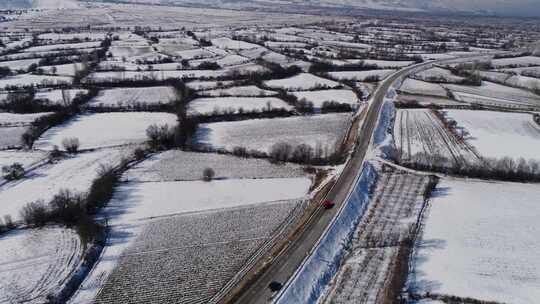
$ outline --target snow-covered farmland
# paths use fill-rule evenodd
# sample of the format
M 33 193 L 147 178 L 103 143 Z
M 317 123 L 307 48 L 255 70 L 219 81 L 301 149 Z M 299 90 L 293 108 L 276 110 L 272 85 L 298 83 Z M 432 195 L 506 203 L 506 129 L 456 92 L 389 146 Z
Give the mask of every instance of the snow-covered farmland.
M 135 181 L 167 181 L 190 180 L 200 180 L 204 169 L 209 167 L 215 170 L 215 179 L 264 178 L 277 178 L 300 177 L 307 175 L 301 166 L 290 164 L 279 165 L 273 164 L 266 160 L 251 158 L 242 158 L 228 155 L 209 153 L 186 152 L 179 150 L 171 150 L 153 156 L 149 159 L 135 166 L 124 174 L 124 180 Z
M 132 88 L 117 88 L 100 91 L 98 95 L 87 104 L 91 107 L 116 107 L 120 108 L 127 107 L 132 107 L 138 105 L 151 105 L 168 104 L 176 98 L 175 90 L 171 87 L 163 86 L 158 86 L 154 87 Z
M 215 89 L 231 85 L 234 82 L 230 81 L 192 81 L 185 84 L 190 88 L 196 90 L 202 90 Z
M 405 93 L 412 94 L 427 95 L 441 97 L 445 97 L 448 95 L 446 90 L 439 84 L 426 82 L 424 81 L 408 78 L 402 83 L 402 84 L 399 90 Z
M 492 60 L 491 63 L 494 68 L 515 67 L 540 66 L 540 57 L 534 56 L 524 56 L 522 57 L 495 59 Z
M 401 110 L 397 111 L 393 134 L 398 154 L 399 162 L 405 164 L 430 165 L 455 167 L 470 164 L 475 164 L 480 161 L 471 147 L 447 130 L 439 118 L 430 110 L 421 109 Z
M 464 80 L 465 78 L 457 76 L 453 74 L 449 70 L 438 67 L 434 67 L 420 72 L 415 74 L 414 78 L 421 80 L 434 82 L 451 83 L 458 83 Z
M 82 71 L 83 69 L 83 64 L 81 63 L 70 63 L 68 64 L 64 64 L 52 66 L 44 66 L 40 67 L 44 72 L 46 74 L 58 75 L 63 76 L 75 76 L 78 71 Z
M 7 87 L 15 86 L 16 87 L 33 86 L 42 85 L 46 86 L 49 85 L 72 84 L 72 77 L 60 76 L 41 75 L 25 74 L 20 75 L 8 76 L 0 79 L 0 89 L 4 89 Z
M 206 303 L 247 263 L 249 258 L 260 250 L 265 251 L 265 244 L 296 219 L 302 207 L 301 201 L 294 200 L 261 204 L 160 218 L 141 225 L 140 221 L 124 226 L 126 230 L 118 230 L 118 234 L 114 234 L 115 229 L 122 226 L 113 226 L 113 236 L 109 242 L 113 248 L 106 247 L 103 255 L 92 275 L 88 281 L 86 296 L 91 299 L 92 293 L 99 289 L 95 302 L 99 304 L 120 301 L 131 301 L 159 303 L 168 303 L 172 300 L 184 303 Z M 142 227 L 133 235 L 129 234 L 137 225 Z M 126 250 L 118 250 L 123 244 Z M 85 292 L 80 292 L 79 296 L 84 296 Z M 107 264 L 113 266 L 107 269 Z M 122 234 L 127 230 L 128 234 Z
M 461 101 L 468 102 L 489 103 L 490 102 L 510 106 L 514 105 L 531 106 L 536 106 L 540 107 L 540 96 L 528 91 L 518 88 L 514 88 L 499 84 L 487 81 L 483 81 L 481 86 L 449 85 L 444 85 L 445 88 L 451 91 L 456 98 Z M 484 101 L 482 102 L 482 97 Z
M 28 69 L 30 65 L 39 63 L 40 59 L 36 59 L 28 59 L 9 61 L 1 61 L 0 63 L 0 67 L 7 67 L 11 69 L 9 70 L 15 71 L 22 70 L 26 71 Z
M 323 103 L 327 101 L 329 102 L 331 101 L 336 102 L 342 104 L 348 104 L 354 106 L 358 104 L 358 98 L 354 92 L 350 90 L 332 90 L 305 91 L 295 92 L 290 93 L 294 95 L 300 100 L 304 99 L 308 101 L 313 103 L 314 107 L 318 108 L 322 107 Z
M 214 97 L 223 96 L 270 96 L 278 94 L 274 91 L 261 89 L 253 85 L 247 86 L 241 86 L 226 88 L 209 90 L 198 92 L 198 95 L 205 96 L 212 96 Z
M 0 127 L 0 149 L 17 148 L 21 147 L 22 143 L 21 142 L 21 137 L 26 131 L 28 127 Z
M 189 181 L 143 182 L 144 183 L 127 182 L 119 186 L 114 197 L 107 208 L 112 212 L 116 210 L 126 212 L 122 215 L 123 220 L 134 220 L 188 212 L 235 207 L 250 204 L 273 201 L 297 199 L 302 198 L 306 195 L 311 184 L 311 179 L 304 177 L 294 178 L 246 179 L 235 179 L 215 180 L 211 182 L 206 182 L 201 180 Z
M 410 277 L 413 284 L 415 293 L 422 295 L 428 292 L 432 295 L 443 295 L 504 303 L 524 304 L 535 303 L 540 296 L 540 248 L 537 237 L 540 233 L 540 226 L 537 218 L 540 211 L 538 200 L 540 189 L 538 185 L 528 184 L 483 182 L 466 180 L 443 180 L 435 192 L 423 230 L 423 235 L 418 247 L 414 270 Z
M 40 151 L 29 151 L 9 150 L 0 151 L 0 169 L 4 166 L 12 165 L 14 163 L 20 163 L 23 167 L 27 168 L 42 161 L 46 159 L 47 153 Z
M 259 45 L 253 44 L 247 42 L 235 40 L 229 39 L 231 38 L 221 37 L 223 38 L 219 38 L 213 39 L 211 40 L 212 44 L 218 47 L 225 49 L 240 50 L 247 49 L 251 49 L 260 47 Z
M 280 109 L 290 111 L 294 108 L 282 100 L 274 97 L 216 97 L 212 98 L 198 98 L 190 102 L 188 106 L 188 115 L 207 115 L 229 113 L 262 112 Z
M 483 111 L 448 110 L 448 116 L 456 121 L 458 126 L 463 127 L 470 135 L 467 142 L 474 146 L 479 153 L 484 157 L 490 157 L 499 158 L 506 157 L 532 159 L 540 160 L 540 127 L 534 122 L 531 114 L 501 112 Z
M 47 297 L 57 295 L 81 262 L 83 248 L 78 236 L 73 230 L 53 227 L 40 229 L 19 229 L 11 231 L 0 237 L 0 286 L 0 303 L 44 303 L 48 301 Z
M 119 163 L 122 157 L 131 154 L 131 149 L 102 149 L 97 151 L 82 153 L 76 155 L 60 161 L 54 164 L 46 164 L 28 173 L 24 179 L 4 184 L 0 189 L 0 217 L 9 214 L 16 220 L 20 219 L 20 212 L 25 204 L 39 200 L 44 200 L 47 204 L 61 189 L 68 189 L 77 192 L 87 192 L 93 180 L 97 175 L 97 171 L 101 165 L 115 165 Z
M 66 90 L 55 90 L 39 91 L 35 93 L 35 100 L 41 100 L 46 102 L 49 104 L 57 105 L 59 104 L 63 105 L 67 102 L 71 102 L 78 94 L 86 94 L 88 90 L 78 89 L 68 89 Z
M 146 129 L 152 124 L 173 126 L 177 125 L 177 118 L 174 114 L 151 112 L 132 112 L 128 113 L 109 113 L 87 114 L 79 115 L 62 125 L 50 129 L 42 135 L 34 145 L 35 148 L 45 150 L 52 150 L 55 145 L 62 149 L 62 142 L 64 138 L 78 138 L 80 142 L 80 150 L 90 149 L 145 142 L 147 140 Z
M 340 83 L 330 80 L 313 75 L 308 73 L 302 73 L 295 76 L 288 78 L 276 80 L 272 80 L 266 81 L 266 85 L 273 88 L 280 88 L 288 90 L 307 90 L 319 88 L 332 88 L 340 86 Z
M 341 143 L 351 122 L 351 114 L 328 114 L 311 116 L 268 119 L 259 119 L 229 122 L 224 122 L 201 124 L 196 134 L 195 139 L 197 144 L 217 149 L 225 149 L 231 151 L 236 147 L 244 147 L 250 150 L 255 150 L 263 152 L 268 152 L 273 145 L 279 142 L 285 142 L 295 146 L 302 144 L 310 145 L 313 148 L 320 147 L 331 155 Z
M 50 115 L 50 112 L 30 114 L 17 114 L 4 112 L 0 112 L 0 127 L 15 126 L 22 126 L 29 125 L 37 119 L 43 116 Z
M 329 72 L 330 77 L 340 80 L 344 80 L 365 81 L 366 79 L 375 78 L 381 80 L 385 78 L 389 75 L 395 72 L 395 70 L 389 69 L 382 69 L 378 70 L 358 71 L 347 71 Z

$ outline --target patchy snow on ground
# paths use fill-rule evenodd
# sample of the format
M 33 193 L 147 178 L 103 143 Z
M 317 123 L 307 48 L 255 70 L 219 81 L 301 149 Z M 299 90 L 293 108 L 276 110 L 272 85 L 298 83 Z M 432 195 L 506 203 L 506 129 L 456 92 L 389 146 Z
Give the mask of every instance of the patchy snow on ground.
M 152 105 L 167 104 L 176 99 L 176 94 L 174 88 L 166 86 L 158 86 L 154 87 L 147 87 L 121 88 L 117 88 L 105 90 L 101 90 L 98 95 L 87 104 L 91 107 L 116 107 L 120 108 L 125 107 L 130 107 L 138 105 Z
M 379 81 L 385 78 L 389 75 L 395 72 L 395 70 L 389 69 L 381 69 L 379 70 L 357 71 L 347 71 L 329 72 L 330 77 L 341 80 L 345 80 L 364 81 L 369 78 L 374 77 L 378 77 Z
M 409 78 L 407 78 L 402 84 L 399 90 L 405 93 L 412 94 L 427 95 L 441 97 L 447 97 L 447 92 L 441 85 L 437 84 Z
M 51 112 L 36 113 L 30 114 L 17 114 L 4 112 L 0 112 L 0 127 L 15 126 L 22 126 L 29 125 L 33 122 L 40 117 L 52 114 Z
M 290 92 L 294 95 L 300 100 L 304 99 L 308 101 L 313 103 L 314 107 L 321 108 L 324 102 L 329 101 L 327 102 L 333 101 L 342 104 L 349 104 L 353 106 L 358 104 L 358 98 L 353 91 L 344 89 L 340 90 L 336 90 L 331 89 L 331 90 L 304 91 L 296 92 Z
M 282 100 L 274 97 L 215 97 L 211 98 L 198 98 L 192 101 L 188 105 L 188 115 L 211 115 L 215 114 L 218 115 L 227 113 L 254 112 L 264 112 L 279 109 L 283 109 L 289 111 L 293 110 L 293 107 Z
M 458 126 L 462 127 L 470 133 L 468 142 L 473 145 L 482 156 L 501 158 L 507 156 L 514 158 L 524 157 L 526 159 L 532 158 L 540 161 L 540 128 L 535 123 L 531 114 L 501 112 L 483 111 L 451 110 L 447 110 L 448 116 L 456 121 Z
M 97 175 L 97 171 L 101 165 L 114 165 L 118 164 L 122 157 L 131 154 L 131 149 L 123 148 L 125 149 L 103 149 L 91 152 L 82 153 L 69 157 L 54 164 L 48 164 L 40 167 L 26 174 L 24 179 L 7 183 L 0 187 L 0 218 L 7 214 L 12 216 L 14 220 L 20 220 L 20 212 L 26 203 L 42 200 L 47 203 L 62 189 L 68 189 L 77 192 L 84 192 L 88 191 L 93 180 Z
M 0 303 L 47 303 L 47 295 L 55 295 L 61 291 L 62 287 L 80 264 L 83 251 L 83 247 L 78 236 L 75 231 L 63 228 L 52 227 L 39 229 L 17 229 L 0 236 L 0 286 Z
M 198 92 L 198 95 L 203 96 L 211 96 L 215 97 L 222 96 L 264 96 L 270 96 L 278 94 L 274 91 L 261 89 L 256 86 L 252 85 L 247 86 L 241 86 L 233 87 L 218 89 L 209 90 Z
M 297 90 L 297 91 L 314 89 L 319 88 L 332 88 L 340 86 L 341 84 L 337 82 L 323 78 L 307 73 L 301 73 L 289 78 L 274 80 L 270 80 L 265 82 L 266 85 L 273 88 L 280 88 L 288 90 Z
M 479 300 L 519 304 L 535 303 L 540 296 L 540 248 L 538 241 L 540 226 L 538 222 L 540 187 L 535 184 L 484 182 L 464 180 L 442 180 L 435 191 L 424 227 L 422 238 L 418 246 L 414 270 L 410 276 L 415 292 L 421 294 L 426 293 L 475 298 Z
M 155 155 L 127 171 L 124 175 L 123 180 L 143 182 L 156 181 L 201 180 L 204 168 L 212 168 L 215 173 L 215 179 L 265 178 L 278 178 L 301 177 L 306 176 L 306 174 L 301 166 L 288 163 L 286 164 L 272 164 L 268 160 L 251 158 L 244 158 L 221 154 L 210 153 L 188 152 L 177 150 L 170 150 Z
M 268 152 L 273 145 L 280 142 L 286 142 L 293 146 L 304 144 L 310 145 L 313 148 L 320 147 L 332 153 L 342 141 L 351 122 L 351 114 L 327 114 L 325 115 L 318 115 L 297 117 L 266 119 L 258 119 L 241 121 L 210 123 L 200 125 L 195 137 L 195 140 L 197 144 L 217 149 L 225 149 L 231 151 L 236 147 L 244 147 L 250 150 L 255 150 L 264 152 Z
M 91 149 L 98 148 L 145 142 L 147 139 L 146 130 L 151 124 L 166 125 L 172 127 L 177 125 L 177 119 L 176 115 L 168 113 L 150 112 L 131 112 L 127 113 L 109 113 L 87 114 L 79 115 L 72 119 L 68 122 L 50 129 L 43 134 L 35 143 L 34 148 L 45 150 L 52 150 L 55 145 L 62 149 L 62 142 L 64 138 L 78 138 L 80 143 L 79 150 Z

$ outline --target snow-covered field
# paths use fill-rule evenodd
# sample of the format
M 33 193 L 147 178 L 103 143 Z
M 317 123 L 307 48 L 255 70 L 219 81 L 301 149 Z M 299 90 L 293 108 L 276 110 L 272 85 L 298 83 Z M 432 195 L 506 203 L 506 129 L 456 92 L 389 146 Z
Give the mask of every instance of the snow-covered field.
M 174 114 L 153 112 L 132 112 L 128 113 L 109 113 L 87 114 L 79 115 L 62 125 L 50 129 L 41 136 L 34 145 L 35 149 L 52 150 L 55 145 L 62 149 L 62 142 L 64 138 L 78 138 L 80 143 L 80 150 L 90 149 L 145 142 L 147 139 L 146 130 L 151 124 L 166 125 L 172 127 L 177 125 L 177 118 Z
M 270 96 L 278 94 L 274 91 L 261 89 L 253 85 L 248 86 L 239 86 L 219 89 L 215 89 L 198 92 L 198 95 L 205 96 L 210 96 L 214 97 L 223 96 L 252 96 L 250 97 L 257 96 Z M 199 87 L 198 85 L 194 87 Z
M 341 85 L 337 82 L 323 78 L 307 73 L 302 73 L 295 76 L 289 78 L 276 80 L 270 80 L 265 82 L 266 85 L 273 88 L 282 88 L 288 90 L 307 90 L 321 88 L 333 88 Z
M 540 226 L 537 218 L 540 211 L 538 200 L 540 193 L 540 187 L 535 184 L 484 182 L 465 180 L 444 180 L 439 185 L 431 202 L 431 206 L 424 227 L 423 235 L 418 247 L 414 271 L 410 276 L 417 294 L 429 292 L 433 294 L 466 297 L 487 301 L 494 301 L 502 303 L 527 304 L 534 303 L 540 298 L 540 248 L 537 237 L 540 233 Z
M 308 101 L 313 103 L 314 107 L 318 108 L 322 107 L 323 103 L 327 101 L 332 101 L 337 102 L 343 104 L 349 104 L 353 106 L 358 104 L 358 98 L 354 92 L 350 90 L 334 90 L 329 90 L 307 91 L 293 92 L 290 93 L 294 95 L 300 100 L 304 99 Z
M 227 155 L 208 153 L 186 152 L 179 150 L 170 150 L 153 156 L 129 170 L 124 175 L 124 180 L 135 181 L 167 181 L 190 180 L 201 180 L 203 169 L 210 168 L 214 169 L 216 179 L 264 178 L 280 178 L 301 177 L 306 175 L 302 167 L 294 164 L 287 164 L 279 165 L 273 164 L 266 160 L 250 158 L 243 158 Z
M 97 171 L 101 165 L 115 165 L 119 163 L 122 157 L 131 154 L 131 149 L 123 148 L 125 149 L 103 149 L 96 151 L 83 153 L 73 156 L 54 164 L 46 164 L 28 173 L 23 180 L 10 182 L 0 187 L 0 218 L 7 214 L 12 216 L 14 220 L 20 219 L 20 211 L 26 203 L 42 200 L 47 203 L 62 189 L 68 189 L 77 192 L 84 192 L 88 191 L 92 181 L 97 175 Z
M 86 90 L 78 89 L 70 89 L 66 90 L 54 90 L 40 91 L 36 92 L 35 97 L 36 100 L 43 100 L 50 104 L 56 105 L 59 104 L 65 104 L 66 100 L 70 102 L 79 94 L 86 94 L 87 92 Z
M 185 84 L 192 89 L 197 90 L 201 90 L 216 89 L 224 86 L 228 86 L 232 84 L 234 82 L 230 81 L 192 81 Z
M 508 156 L 514 158 L 524 157 L 526 159 L 533 159 L 540 160 L 540 128 L 533 120 L 532 115 L 528 114 L 484 111 L 447 110 L 448 116 L 456 121 L 458 126 L 462 127 L 470 133 L 468 140 L 482 156 L 500 158 Z
M 381 70 L 358 71 L 347 71 L 329 72 L 330 77 L 340 80 L 347 80 L 364 81 L 369 78 L 374 77 L 378 77 L 379 81 L 385 78 L 389 75 L 396 71 L 395 70 L 389 69 L 379 69 Z
M 427 95 L 441 97 L 447 97 L 447 92 L 440 84 L 432 83 L 427 82 L 410 78 L 407 78 L 402 84 L 399 90 L 406 93 L 411 94 Z
M 87 104 L 91 107 L 116 107 L 120 108 L 127 107 L 132 107 L 138 105 L 151 105 L 166 104 L 172 102 L 176 97 L 176 93 L 172 87 L 162 86 L 158 86 L 154 87 L 132 88 L 118 88 L 105 90 L 101 90 L 98 95 Z
M 73 273 L 81 261 L 83 248 L 78 236 L 73 230 L 54 227 L 39 229 L 17 229 L 0 236 L 0 286 L 0 303 L 30 303 L 34 304 L 47 302 L 47 296 L 56 294 L 62 287 Z
M 223 37 L 221 38 L 212 39 L 211 41 L 213 45 L 224 49 L 240 50 L 247 49 L 251 49 L 260 47 L 259 45 L 253 44 L 247 42 L 235 40 L 230 39 L 230 38 Z
M 201 180 L 191 181 L 143 182 L 142 183 L 128 182 L 118 187 L 114 197 L 107 207 L 111 212 L 125 210 L 122 220 L 135 220 L 189 212 L 235 207 L 255 203 L 303 198 L 307 193 L 312 181 L 305 177 L 295 178 L 245 179 L 229 179 L 206 182 Z
M 0 63 L 0 67 L 6 67 L 10 68 L 11 71 L 15 71 L 22 70 L 26 71 L 30 65 L 35 64 L 36 64 L 40 61 L 39 57 L 38 59 L 28 59 L 9 61 L 1 61 Z
M 475 98 L 481 98 L 483 97 L 489 101 L 490 99 L 494 102 L 505 103 L 509 105 L 515 104 L 540 106 L 540 96 L 528 91 L 499 84 L 487 81 L 483 81 L 481 86 L 450 85 L 443 85 L 444 87 L 452 92 L 456 98 L 466 102 L 475 101 Z
M 201 124 L 196 135 L 196 142 L 201 145 L 211 147 L 217 149 L 225 149 L 231 151 L 236 147 L 243 147 L 264 152 L 268 152 L 274 143 L 285 142 L 295 146 L 302 144 L 310 145 L 313 148 L 320 147 L 328 151 L 328 153 L 333 153 L 344 137 L 351 122 L 351 114 L 327 114 L 321 115 L 298 117 L 267 119 L 258 119 L 241 121 Z
M 396 114 L 394 129 L 393 133 L 399 161 L 404 164 L 410 163 L 426 165 L 447 166 L 452 167 L 476 164 L 480 161 L 470 147 L 447 130 L 441 121 L 431 110 L 423 109 L 399 109 Z
M 188 115 L 207 115 L 228 113 L 251 112 L 263 112 L 278 109 L 283 109 L 289 111 L 293 109 L 293 107 L 282 100 L 274 97 L 215 97 L 211 98 L 198 98 L 190 102 L 188 106 Z
M 9 150 L 0 151 L 0 169 L 4 166 L 12 165 L 14 163 L 20 163 L 23 167 L 27 168 L 46 159 L 47 153 L 40 151 L 29 151 Z
M 20 74 L 22 75 L 8 76 L 0 79 L 0 89 L 12 86 L 20 87 L 29 86 L 44 85 L 44 86 L 48 85 L 71 84 L 73 78 L 64 76 L 37 75 L 29 74 Z
M 534 56 L 524 56 L 522 57 L 495 59 L 492 60 L 491 63 L 494 68 L 502 68 L 511 66 L 514 67 L 540 66 L 540 57 Z
M 30 125 L 34 121 L 40 117 L 52 114 L 50 112 L 31 114 L 17 114 L 2 112 L 0 112 L 0 127 L 15 126 L 21 126 Z
M 130 301 L 160 303 L 169 303 L 172 299 L 184 303 L 207 303 L 248 261 L 248 259 L 260 249 L 264 251 L 266 242 L 288 226 L 290 221 L 294 221 L 302 209 L 301 200 L 293 200 L 242 206 L 233 208 L 185 214 L 160 218 L 144 222 L 140 220 L 113 225 L 111 237 L 100 260 L 83 287 L 72 302 L 76 303 L 89 302 L 81 299 L 91 300 L 97 294 L 95 303 L 109 303 L 121 301 Z
M 28 127 L 0 127 L 0 149 L 14 148 L 18 148 L 22 145 L 21 141 L 21 137 L 26 131 Z
M 464 80 L 464 78 L 455 75 L 451 73 L 451 71 L 443 68 L 437 67 L 432 68 L 428 69 L 415 74 L 414 78 L 421 80 L 434 82 L 453 83 L 458 83 Z

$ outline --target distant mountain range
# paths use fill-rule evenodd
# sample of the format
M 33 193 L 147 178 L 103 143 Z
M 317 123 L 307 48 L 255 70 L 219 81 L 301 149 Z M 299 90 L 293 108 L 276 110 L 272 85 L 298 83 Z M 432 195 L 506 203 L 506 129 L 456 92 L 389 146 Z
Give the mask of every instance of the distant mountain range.
M 260 9 L 284 10 L 298 8 L 322 9 L 331 7 L 335 9 L 371 9 L 388 11 L 417 12 L 453 14 L 497 15 L 508 16 L 519 16 L 540 17 L 540 0 L 86 0 L 90 2 L 97 1 L 108 2 L 154 3 L 176 5 L 189 5 L 239 9 L 243 8 Z M 33 7 L 46 8 L 73 8 L 78 0 L 0 0 L 0 8 L 29 8 Z

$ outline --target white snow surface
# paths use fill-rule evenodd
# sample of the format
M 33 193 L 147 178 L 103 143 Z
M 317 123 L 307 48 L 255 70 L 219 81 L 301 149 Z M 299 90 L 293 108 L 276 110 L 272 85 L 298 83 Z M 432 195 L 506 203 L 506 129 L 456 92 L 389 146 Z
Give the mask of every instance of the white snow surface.
M 250 112 L 254 111 L 258 112 L 262 112 L 274 109 L 284 109 L 288 111 L 292 110 L 294 108 L 281 99 L 273 97 L 215 97 L 211 98 L 198 98 L 190 102 L 188 106 L 188 115 L 211 115 L 215 112 L 220 113 L 224 111 L 236 113 L 242 108 L 244 112 Z
M 295 92 L 291 92 L 291 94 L 295 95 L 299 100 L 304 99 L 314 104 L 314 107 L 320 108 L 325 101 L 332 101 L 337 102 L 343 104 L 347 104 L 354 105 L 358 104 L 358 99 L 356 95 L 353 91 L 344 89 L 340 90 L 334 89 L 328 90 L 306 91 Z
M 289 90 L 308 90 L 321 87 L 328 87 L 332 88 L 340 85 L 339 83 L 334 81 L 323 78 L 307 73 L 301 73 L 297 75 L 289 78 L 274 80 L 270 80 L 265 82 L 266 85 L 273 88 L 281 88 Z
M 441 85 L 437 84 L 409 78 L 407 78 L 402 84 L 399 90 L 406 93 L 413 94 L 426 95 L 442 97 L 447 97 L 447 92 Z
M 96 151 L 77 154 L 59 162 L 54 164 L 47 164 L 39 167 L 26 174 L 24 179 L 7 183 L 0 187 L 0 217 L 10 214 L 14 220 L 20 220 L 20 212 L 26 203 L 42 200 L 47 204 L 61 189 L 67 189 L 76 192 L 87 192 L 93 180 L 97 175 L 97 171 L 101 165 L 116 165 L 122 157 L 130 153 L 130 149 L 123 149 L 104 149 Z
M 475 147 L 482 156 L 500 158 L 508 156 L 514 158 L 524 157 L 526 159 L 533 159 L 540 160 L 540 128 L 533 120 L 531 114 L 484 111 L 448 110 L 448 116 L 456 121 L 459 126 L 465 128 L 470 134 L 469 142 Z
M 370 77 L 377 76 L 381 80 L 385 78 L 389 75 L 395 72 L 395 70 L 389 69 L 381 69 L 379 70 L 357 71 L 347 71 L 329 72 L 328 74 L 333 78 L 341 80 L 347 80 L 364 81 Z
M 83 248 L 79 238 L 75 231 L 68 229 L 52 227 L 39 229 L 17 229 L 0 236 L 0 286 L 0 303 L 46 303 L 46 297 L 50 294 L 54 295 L 59 292 L 61 288 L 72 273 L 77 267 L 81 261 Z
M 177 118 L 174 114 L 155 112 L 131 112 L 127 113 L 108 113 L 86 114 L 79 115 L 68 122 L 59 126 L 50 129 L 41 136 L 34 145 L 35 149 L 52 150 L 55 145 L 62 149 L 62 142 L 64 138 L 78 138 L 80 143 L 79 150 L 117 146 L 121 145 L 145 142 L 147 139 L 146 130 L 151 124 L 166 125 L 172 127 L 177 125 Z
M 333 152 L 341 142 L 351 122 L 351 114 L 327 114 L 325 115 L 318 115 L 298 117 L 246 120 L 242 121 L 224 122 L 201 124 L 195 137 L 198 144 L 219 149 L 225 149 L 231 151 L 236 147 L 243 147 L 263 152 L 268 152 L 274 144 L 281 142 L 285 142 L 295 146 L 302 144 L 306 144 L 315 149 L 318 145 L 324 149 L 327 148 L 329 153 Z
M 540 248 L 537 237 L 540 233 L 540 225 L 537 219 L 540 209 L 538 202 L 540 187 L 535 184 L 484 182 L 464 180 L 442 180 L 434 194 L 415 261 L 415 271 L 409 276 L 418 294 L 426 292 L 463 297 L 469 297 L 486 301 L 493 301 L 518 304 L 535 303 L 540 296 Z
M 88 106 L 122 107 L 132 106 L 138 104 L 154 105 L 159 104 L 168 104 L 176 98 L 175 90 L 171 87 L 165 86 L 155 86 L 157 87 L 127 88 L 117 88 L 105 90 L 101 90 L 97 96 L 89 102 Z

